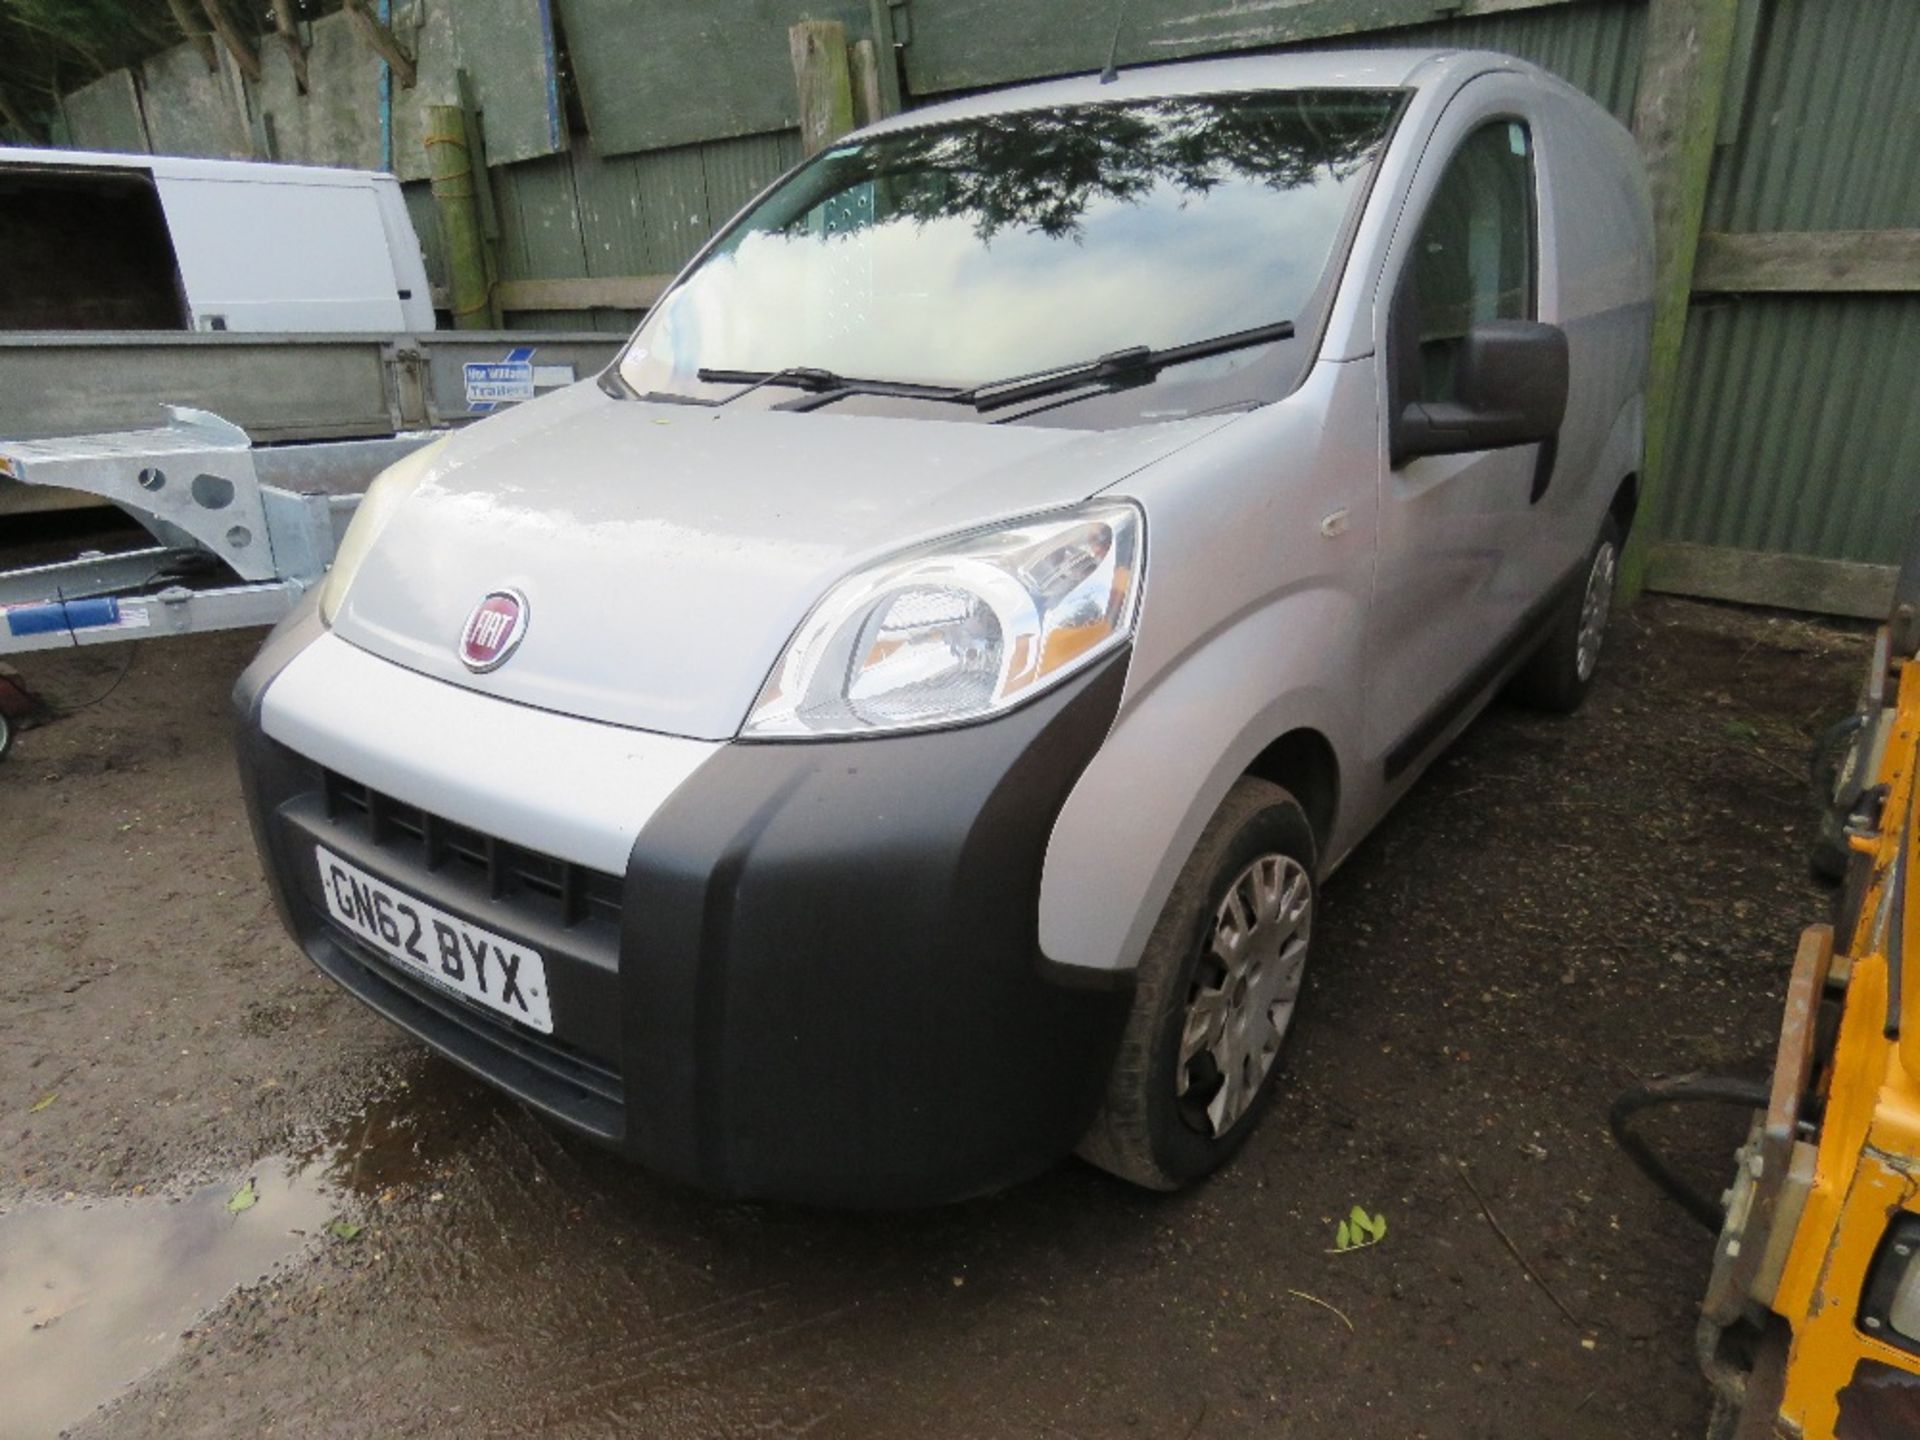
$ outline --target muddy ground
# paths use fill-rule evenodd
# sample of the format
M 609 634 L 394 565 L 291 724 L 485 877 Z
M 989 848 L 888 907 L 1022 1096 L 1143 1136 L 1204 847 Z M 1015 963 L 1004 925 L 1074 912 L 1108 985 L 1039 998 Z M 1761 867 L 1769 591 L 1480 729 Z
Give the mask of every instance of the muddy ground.
M 1613 1149 L 1603 1119 L 1611 1097 L 1638 1079 L 1692 1067 L 1763 1070 L 1795 936 L 1826 904 L 1805 878 L 1807 738 L 1847 709 L 1866 653 L 1860 632 L 1689 603 L 1650 600 L 1617 622 L 1599 688 L 1571 721 L 1496 707 L 1327 887 L 1315 967 L 1274 1112 L 1228 1172 L 1186 1196 L 1149 1197 L 1074 1162 L 1007 1195 L 939 1212 L 866 1218 L 716 1203 L 663 1186 L 544 1126 L 386 1027 L 312 974 L 279 930 L 256 871 L 230 759 L 226 696 L 257 635 L 152 643 L 107 698 L 21 740 L 0 779 L 0 1226 L 0 1287 L 32 1283 L 61 1298 L 0 1317 L 0 1375 L 25 1376 L 0 1436 L 118 1397 L 76 1426 L 76 1436 L 896 1436 L 1695 1437 L 1708 1408 L 1690 1345 L 1709 1242 Z M 189 1321 L 112 1281 L 181 1259 L 164 1217 L 189 1217 L 217 1260 L 220 1228 L 275 1236 L 280 1265 Z M 149 1246 L 60 1282 L 33 1280 L 30 1249 L 68 1211 Z M 122 654 L 100 650 L 23 667 L 55 701 L 81 703 L 113 683 Z M 1667 1133 L 1716 1182 L 1741 1123 L 1693 1114 Z M 1361 1253 L 1329 1254 L 1337 1220 L 1356 1201 L 1388 1216 L 1387 1240 Z M 138 1334 L 133 1350 L 61 1342 L 83 1324 Z M 1545 1285 L 1532 1282 L 1489 1222 L 1474 1189 Z M 257 1205 L 230 1214 L 221 1201 L 252 1176 Z M 122 1253 L 81 1242 L 75 1263 Z

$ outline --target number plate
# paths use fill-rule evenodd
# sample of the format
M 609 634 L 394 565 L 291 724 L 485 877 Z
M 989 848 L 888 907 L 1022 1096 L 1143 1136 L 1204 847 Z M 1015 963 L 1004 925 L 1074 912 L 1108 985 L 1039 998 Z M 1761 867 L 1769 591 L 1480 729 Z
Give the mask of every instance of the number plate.
M 553 1028 L 541 954 L 450 914 L 387 884 L 321 847 L 315 847 L 323 892 L 331 917 L 400 968 L 547 1035 Z

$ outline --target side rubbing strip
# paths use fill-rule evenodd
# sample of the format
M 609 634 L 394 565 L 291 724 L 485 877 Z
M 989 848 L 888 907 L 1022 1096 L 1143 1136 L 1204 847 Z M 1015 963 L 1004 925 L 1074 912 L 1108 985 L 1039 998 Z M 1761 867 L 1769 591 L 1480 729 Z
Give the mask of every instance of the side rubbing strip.
M 1577 584 L 1585 568 L 1580 564 L 1529 609 L 1520 621 L 1481 663 L 1441 699 L 1385 757 L 1385 778 L 1392 783 L 1424 756 L 1474 702 L 1541 643 L 1573 585 Z

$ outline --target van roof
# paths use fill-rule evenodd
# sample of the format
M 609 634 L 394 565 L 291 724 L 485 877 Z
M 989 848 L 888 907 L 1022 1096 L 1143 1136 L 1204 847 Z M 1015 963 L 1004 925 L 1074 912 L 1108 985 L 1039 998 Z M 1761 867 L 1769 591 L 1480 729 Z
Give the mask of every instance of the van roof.
M 222 180 L 253 183 L 315 185 L 364 185 L 371 181 L 393 182 L 394 177 L 383 172 L 271 162 L 57 149 L 53 148 L 0 146 L 0 168 L 21 167 L 45 169 L 94 168 L 144 171 L 160 179 Z
M 1458 49 L 1355 48 L 1244 55 L 1122 67 L 1113 81 L 1103 85 L 1097 72 L 991 90 L 943 103 L 915 108 L 868 128 L 875 132 L 1041 107 L 1262 90 L 1313 89 L 1388 89 L 1446 87 L 1491 70 L 1530 74 L 1550 80 L 1548 73 L 1516 57 L 1496 52 Z

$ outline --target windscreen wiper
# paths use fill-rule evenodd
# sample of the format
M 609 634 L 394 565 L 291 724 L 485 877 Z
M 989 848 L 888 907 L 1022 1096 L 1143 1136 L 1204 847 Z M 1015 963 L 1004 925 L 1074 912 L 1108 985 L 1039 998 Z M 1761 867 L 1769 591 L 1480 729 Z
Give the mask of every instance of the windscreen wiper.
M 1086 386 L 1118 386 L 1152 379 L 1163 368 L 1293 337 L 1295 329 L 1294 321 L 1283 321 L 1171 347 L 1158 348 L 1137 346 L 1109 352 L 1092 360 L 976 386 L 964 395 L 978 410 L 988 411 Z
M 808 399 L 780 407 L 795 410 L 812 409 L 849 394 L 866 394 L 941 401 L 965 400 L 970 393 L 958 387 L 879 379 L 848 377 L 818 367 L 796 366 L 770 371 L 759 371 L 701 367 L 696 373 L 701 382 L 718 384 L 738 384 L 744 387 L 719 403 L 728 404 L 764 386 L 779 385 L 811 392 Z

